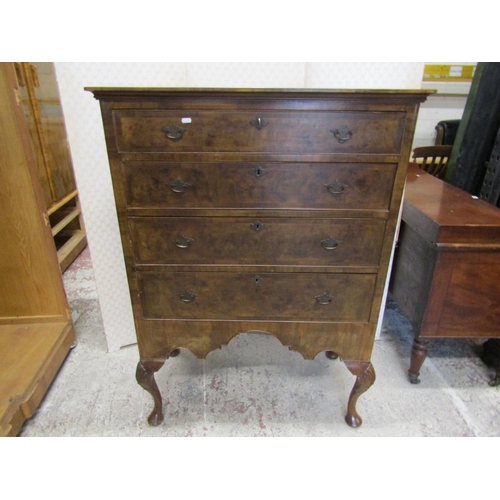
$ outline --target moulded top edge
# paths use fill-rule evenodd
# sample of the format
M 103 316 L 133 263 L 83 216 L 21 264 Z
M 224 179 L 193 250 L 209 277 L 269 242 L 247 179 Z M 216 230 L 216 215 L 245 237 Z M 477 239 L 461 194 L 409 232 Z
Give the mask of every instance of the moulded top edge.
M 329 89 L 323 88 L 319 89 L 313 88 L 232 88 L 170 87 L 85 87 L 84 90 L 92 92 L 97 99 L 105 98 L 122 99 L 129 99 L 149 97 L 157 97 L 179 95 L 201 96 L 205 94 L 211 96 L 222 96 L 230 94 L 248 97 L 269 96 L 275 98 L 283 97 L 288 98 L 295 94 L 301 97 L 316 97 L 323 96 L 328 97 L 375 98 L 408 98 L 419 101 L 423 101 L 437 91 L 432 89 Z

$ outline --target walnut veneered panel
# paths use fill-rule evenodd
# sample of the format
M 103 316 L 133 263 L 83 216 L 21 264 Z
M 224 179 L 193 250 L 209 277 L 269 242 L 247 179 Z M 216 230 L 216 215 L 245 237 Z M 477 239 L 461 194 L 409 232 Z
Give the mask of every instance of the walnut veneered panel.
M 344 266 L 359 267 L 378 266 L 386 221 L 377 219 L 311 219 L 267 218 L 255 219 L 249 218 L 173 217 L 132 217 L 129 221 L 137 264 L 184 264 L 188 265 L 205 264 L 228 265 L 290 265 L 317 266 Z
M 291 163 L 247 162 L 239 163 L 122 162 L 125 195 L 128 207 L 135 208 L 284 208 L 384 210 L 389 209 L 397 164 L 349 163 Z
M 355 322 L 368 322 L 370 313 L 372 297 L 376 279 L 376 274 L 320 274 L 298 273 L 266 273 L 258 274 L 234 272 L 175 272 L 171 273 L 138 273 L 139 289 L 144 319 L 257 320 Z
M 138 319 L 142 334 L 139 347 L 142 358 L 167 358 L 177 347 L 185 347 L 200 359 L 206 358 L 207 353 L 226 345 L 240 332 L 263 332 L 273 335 L 285 346 L 300 353 L 306 359 L 313 359 L 322 351 L 331 350 L 337 353 L 343 359 L 370 360 L 373 344 L 373 326 L 369 323 L 345 323 L 317 322 L 313 323 L 274 321 L 232 321 L 166 320 L 162 321 Z
M 324 153 L 364 153 L 399 154 L 407 114 L 399 112 L 335 112 L 329 111 L 225 110 L 125 110 L 113 110 L 113 120 L 116 132 L 116 146 L 119 153 L 150 152 L 249 152 L 319 154 Z

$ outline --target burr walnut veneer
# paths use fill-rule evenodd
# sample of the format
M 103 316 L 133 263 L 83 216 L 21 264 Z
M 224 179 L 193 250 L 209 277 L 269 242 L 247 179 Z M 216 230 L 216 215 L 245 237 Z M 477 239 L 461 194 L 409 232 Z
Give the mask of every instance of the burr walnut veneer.
M 184 347 L 200 358 L 230 341 L 237 333 L 253 331 L 267 332 L 309 360 L 324 350 L 332 358 L 340 356 L 357 379 L 349 400 L 346 422 L 353 427 L 361 424 L 355 402 L 372 384 L 376 376 L 370 361 L 397 220 L 418 107 L 429 92 L 419 91 L 368 91 L 201 89 L 149 89 L 91 88 L 100 102 L 140 352 L 136 379 L 154 397 L 155 407 L 148 420 L 154 426 L 163 420 L 161 395 L 153 376 L 166 360 Z

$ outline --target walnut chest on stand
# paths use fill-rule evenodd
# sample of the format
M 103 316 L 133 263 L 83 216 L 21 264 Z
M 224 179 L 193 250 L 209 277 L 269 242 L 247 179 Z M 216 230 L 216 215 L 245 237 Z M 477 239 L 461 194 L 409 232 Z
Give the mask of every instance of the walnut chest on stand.
M 375 381 L 375 372 L 370 362 L 411 148 L 418 107 L 430 92 L 417 90 L 388 91 L 330 90 L 88 88 L 100 102 L 140 354 L 136 380 L 154 397 L 154 409 L 147 421 L 153 426 L 163 421 L 162 399 L 153 374 L 183 347 L 201 359 L 242 332 L 259 331 L 273 335 L 284 345 L 311 359 L 324 350 L 330 358 L 340 357 L 357 378 L 348 403 L 346 422 L 354 428 L 362 424 L 356 409 L 357 398 Z

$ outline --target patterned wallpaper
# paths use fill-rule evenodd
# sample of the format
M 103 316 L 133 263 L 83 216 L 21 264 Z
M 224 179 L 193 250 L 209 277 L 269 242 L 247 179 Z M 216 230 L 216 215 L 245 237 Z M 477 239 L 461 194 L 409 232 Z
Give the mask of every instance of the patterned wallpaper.
M 110 177 L 99 105 L 90 92 L 83 91 L 85 86 L 140 86 L 163 87 L 173 86 L 214 87 L 357 88 L 420 88 L 424 64 L 419 63 L 183 63 L 75 63 L 63 62 L 55 65 L 79 194 L 86 227 L 109 352 L 136 342 L 134 326 Z

